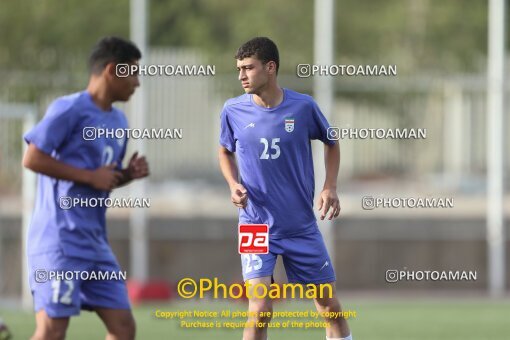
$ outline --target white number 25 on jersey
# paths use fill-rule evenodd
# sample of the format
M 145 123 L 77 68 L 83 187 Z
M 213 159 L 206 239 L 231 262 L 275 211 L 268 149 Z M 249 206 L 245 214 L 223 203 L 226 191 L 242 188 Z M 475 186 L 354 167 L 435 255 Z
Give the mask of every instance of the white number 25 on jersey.
M 280 142 L 280 138 L 275 138 L 271 139 L 271 145 L 269 148 L 269 141 L 265 138 L 260 138 L 260 143 L 264 144 L 264 149 L 261 155 L 260 154 L 260 159 L 277 159 L 280 155 L 281 151 L 280 150 L 280 146 L 277 144 Z M 271 149 L 271 153 L 269 153 L 269 149 Z

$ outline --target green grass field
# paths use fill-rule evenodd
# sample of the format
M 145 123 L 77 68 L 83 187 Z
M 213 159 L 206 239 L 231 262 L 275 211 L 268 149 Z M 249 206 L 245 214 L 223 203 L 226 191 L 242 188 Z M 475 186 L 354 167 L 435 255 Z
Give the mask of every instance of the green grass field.
M 344 309 L 356 311 L 356 318 L 348 319 L 355 339 L 404 339 L 408 340 L 419 339 L 499 339 L 510 339 L 510 301 L 480 300 L 434 300 L 428 301 L 422 300 L 410 302 L 403 300 L 399 302 L 381 301 L 376 302 L 344 300 Z M 200 310 L 205 311 L 245 311 L 245 305 L 241 303 L 209 302 L 178 302 L 171 304 L 150 305 L 135 307 L 134 312 L 137 323 L 137 339 L 220 339 L 224 340 L 241 339 L 241 331 L 222 328 L 205 329 L 182 329 L 178 320 L 159 319 L 154 316 L 155 310 L 170 311 Z M 72 318 L 67 338 L 72 340 L 89 339 L 104 339 L 105 328 L 95 314 L 88 312 L 82 312 L 81 316 Z M 0 309 L 0 315 L 10 327 L 15 339 L 28 339 L 34 328 L 34 320 L 33 313 Z M 289 328 L 291 329 L 271 329 L 270 340 L 287 339 L 325 339 L 324 329 Z M 314 310 L 311 302 L 296 301 L 292 303 L 279 303 L 275 305 L 275 311 Z M 210 321 L 243 321 L 243 319 L 217 318 Z M 307 321 L 302 319 L 281 318 L 277 320 L 281 323 L 287 321 Z

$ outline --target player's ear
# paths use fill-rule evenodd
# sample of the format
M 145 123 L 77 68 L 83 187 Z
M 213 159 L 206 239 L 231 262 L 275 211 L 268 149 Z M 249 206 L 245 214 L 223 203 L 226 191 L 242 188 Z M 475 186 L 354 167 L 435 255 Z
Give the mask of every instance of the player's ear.
M 276 63 L 273 61 L 268 61 L 266 65 L 268 69 L 268 72 L 271 74 L 276 74 Z
M 103 74 L 109 78 L 117 77 L 116 76 L 116 64 L 112 62 L 109 62 L 105 67 L 103 71 Z

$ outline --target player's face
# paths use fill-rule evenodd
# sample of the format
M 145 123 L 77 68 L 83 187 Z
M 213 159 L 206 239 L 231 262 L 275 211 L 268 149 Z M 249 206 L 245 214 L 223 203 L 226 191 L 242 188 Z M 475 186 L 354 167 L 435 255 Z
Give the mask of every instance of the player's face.
M 116 76 L 118 75 L 114 73 L 112 79 L 111 83 L 111 88 L 113 96 L 116 101 L 128 101 L 131 96 L 135 91 L 136 87 L 140 86 L 139 80 L 137 74 L 131 74 L 127 76 L 123 77 Z M 138 64 L 138 62 L 133 62 L 129 65 Z M 115 65 L 113 64 L 113 69 L 115 69 Z
M 239 72 L 239 76 L 238 78 L 241 82 L 241 84 L 246 93 L 253 94 L 258 94 L 264 89 L 268 82 L 269 74 L 267 64 L 263 64 L 260 60 L 250 57 L 241 60 L 237 60 L 237 69 Z

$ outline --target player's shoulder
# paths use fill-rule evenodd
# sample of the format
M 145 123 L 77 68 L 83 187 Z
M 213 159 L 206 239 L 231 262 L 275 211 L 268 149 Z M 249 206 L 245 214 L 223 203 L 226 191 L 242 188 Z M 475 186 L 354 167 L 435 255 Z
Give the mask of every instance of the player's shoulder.
M 123 119 L 127 119 L 125 114 L 123 110 L 115 106 L 112 106 L 112 113 L 113 113 L 118 116 L 122 117 Z
M 224 104 L 224 109 L 234 109 L 239 107 L 250 106 L 251 104 L 251 99 L 249 94 L 244 94 L 237 97 L 231 98 L 227 100 Z
M 62 114 L 71 112 L 80 106 L 83 101 L 84 92 L 78 92 L 66 95 L 57 98 L 48 106 L 47 114 Z
M 128 121 L 126 115 L 122 109 L 116 107 L 112 107 L 112 110 L 115 115 L 116 115 L 119 120 L 123 122 L 123 124 L 127 125 L 128 123 Z
M 297 92 L 296 91 L 285 88 L 284 90 L 285 92 L 286 100 L 291 101 L 305 105 L 310 106 L 310 107 L 316 105 L 314 100 L 312 96 L 305 94 Z

